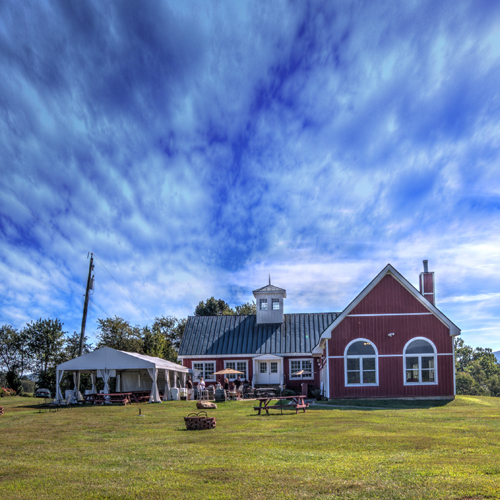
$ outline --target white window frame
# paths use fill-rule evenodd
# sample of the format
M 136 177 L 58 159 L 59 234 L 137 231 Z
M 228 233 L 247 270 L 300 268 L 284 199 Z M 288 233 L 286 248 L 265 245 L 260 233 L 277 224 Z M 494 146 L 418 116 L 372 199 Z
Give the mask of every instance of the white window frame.
M 405 386 L 413 386 L 434 385 L 438 385 L 438 359 L 437 350 L 435 345 L 430 339 L 423 337 L 414 337 L 407 342 L 404 347 L 403 352 L 403 379 Z M 406 379 L 406 357 L 418 357 L 418 364 L 419 382 L 407 382 Z M 435 380 L 432 382 L 421 382 L 422 378 L 422 357 L 434 357 L 434 370 Z M 433 355 L 430 353 L 412 354 L 407 354 L 406 351 L 409 345 L 416 340 L 421 340 L 425 341 L 430 344 L 434 351 Z
M 259 300 L 259 307 L 261 311 L 265 311 L 269 310 L 268 305 L 268 299 L 266 298 L 262 298 L 260 299 Z M 265 309 L 263 306 L 265 303 Z
M 348 343 L 345 349 L 344 354 L 344 367 L 345 383 L 345 387 L 375 387 L 379 385 L 379 373 L 378 354 L 378 350 L 375 344 L 371 340 L 363 338 L 357 338 Z M 365 383 L 361 382 L 363 374 L 363 359 L 367 358 L 375 358 L 375 383 Z M 360 383 L 348 383 L 347 359 L 360 359 Z M 374 348 L 375 354 L 365 355 L 347 355 L 350 346 L 358 342 L 368 342 Z
M 238 368 L 238 364 L 245 364 L 246 368 L 245 369 L 245 373 L 241 375 L 240 374 L 241 380 L 249 380 L 248 377 L 248 361 L 246 360 L 225 360 L 224 363 L 224 368 L 232 368 L 236 370 L 241 371 L 243 371 Z M 228 374 L 227 377 L 230 381 L 235 380 L 237 379 L 238 375 L 239 374 Z M 228 366 L 228 363 L 234 364 L 234 367 L 230 366 Z
M 272 298 L 271 301 L 271 310 L 276 311 L 276 310 L 280 310 L 280 300 L 275 298 Z M 277 307 L 275 307 L 275 304 L 277 304 Z
M 314 365 L 313 358 L 300 358 L 296 359 L 289 359 L 289 381 L 296 380 L 314 380 Z M 304 374 L 300 375 L 291 375 L 296 371 L 292 369 L 292 362 L 300 362 L 300 367 L 298 371 L 303 370 L 303 362 L 309 362 L 311 367 L 311 374 L 309 375 Z
M 216 364 L 215 360 L 205 360 L 203 361 L 193 361 L 192 363 L 192 367 L 193 369 L 200 370 L 199 368 L 195 368 L 195 365 L 203 365 L 202 373 L 201 375 L 203 378 L 205 382 L 215 382 L 217 377 L 213 374 L 213 378 L 207 378 L 206 375 L 206 365 L 209 364 L 213 364 L 213 372 L 217 371 L 216 368 Z M 199 382 L 199 378 L 198 380 L 194 380 L 194 382 Z

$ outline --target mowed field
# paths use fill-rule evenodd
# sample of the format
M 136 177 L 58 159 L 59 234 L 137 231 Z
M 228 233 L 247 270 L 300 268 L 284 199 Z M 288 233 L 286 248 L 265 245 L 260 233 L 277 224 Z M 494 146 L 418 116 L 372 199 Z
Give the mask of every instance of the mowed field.
M 344 408 L 312 409 L 303 414 L 276 411 L 270 416 L 256 416 L 252 402 L 228 402 L 207 413 L 217 419 L 216 430 L 186 432 L 183 417 L 196 409 L 193 401 L 106 407 L 75 407 L 55 412 L 40 412 L 33 405 L 39 401 L 29 398 L 9 397 L 0 400 L 6 411 L 0 418 L 0 499 L 77 499 L 92 498 L 157 499 L 306 499 L 310 498 L 387 499 L 465 499 L 500 498 L 500 398 L 462 396 L 445 405 L 411 408 Z M 139 417 L 139 408 L 145 416 Z

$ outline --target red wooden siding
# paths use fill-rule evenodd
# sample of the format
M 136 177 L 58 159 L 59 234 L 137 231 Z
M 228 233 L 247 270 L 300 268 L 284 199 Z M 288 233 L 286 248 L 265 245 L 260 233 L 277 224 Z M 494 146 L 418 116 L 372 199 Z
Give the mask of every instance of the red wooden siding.
M 335 398 L 362 397 L 454 397 L 454 372 L 453 339 L 450 335 L 449 328 L 445 325 L 433 314 L 411 315 L 411 313 L 430 313 L 427 309 L 391 275 L 386 275 L 332 332 L 328 355 L 339 357 L 329 359 L 329 376 L 330 396 Z M 423 337 L 435 344 L 437 351 L 437 385 L 426 385 L 404 386 L 403 352 L 405 345 L 414 337 Z M 357 338 L 367 339 L 374 344 L 378 352 L 378 366 L 379 386 L 357 386 L 345 387 L 344 353 L 347 345 Z M 350 316 L 353 314 L 372 314 L 375 316 Z M 384 316 L 384 314 L 401 314 L 396 316 Z M 389 337 L 390 332 L 395 335 Z
M 395 314 L 399 313 L 420 312 L 428 312 L 428 309 L 423 305 L 409 292 L 391 275 L 386 275 L 349 314 L 361 314 L 390 313 Z

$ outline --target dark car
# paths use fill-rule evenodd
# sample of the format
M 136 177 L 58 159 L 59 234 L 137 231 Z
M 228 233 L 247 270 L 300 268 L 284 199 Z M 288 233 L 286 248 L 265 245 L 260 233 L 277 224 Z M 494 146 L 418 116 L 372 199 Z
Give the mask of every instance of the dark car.
M 48 389 L 40 388 L 36 390 L 35 397 L 51 398 L 51 394 L 49 390 Z

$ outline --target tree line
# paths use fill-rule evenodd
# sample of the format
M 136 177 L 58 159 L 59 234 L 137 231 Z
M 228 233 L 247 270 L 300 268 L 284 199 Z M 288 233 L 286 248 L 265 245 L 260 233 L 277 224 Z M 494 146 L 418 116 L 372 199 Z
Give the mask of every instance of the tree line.
M 19 331 L 10 325 L 0 326 L 0 385 L 5 386 L 19 393 L 23 392 L 23 380 L 29 375 L 35 379 L 35 387 L 47 388 L 54 392 L 55 388 L 55 374 L 57 365 L 79 356 L 80 333 L 69 334 L 63 330 L 63 323 L 58 319 L 41 319 L 31 322 Z M 109 347 L 118 350 L 143 354 L 177 362 L 177 354 L 188 318 L 178 319 L 172 316 L 163 316 L 156 318 L 152 326 L 134 326 L 121 317 L 116 316 L 112 318 L 98 319 L 96 341 L 94 345 L 89 343 L 86 335 L 83 345 L 83 354 L 104 347 Z M 251 302 L 231 308 L 225 301 L 212 297 L 199 303 L 194 312 L 196 316 L 256 314 L 256 304 Z M 72 385 L 68 375 L 62 385 Z M 87 377 L 83 376 L 83 383 L 88 382 Z
M 63 330 L 63 325 L 59 319 L 40 319 L 27 324 L 21 331 L 9 325 L 0 326 L 0 384 L 21 394 L 23 390 L 22 380 L 29 374 L 36 379 L 36 387 L 47 388 L 54 392 L 55 388 L 55 374 L 57 365 L 78 356 L 80 341 L 80 333 L 69 334 Z M 114 318 L 98 319 L 98 325 L 95 345 L 90 344 L 86 335 L 83 344 L 83 355 L 95 349 L 106 347 L 158 357 L 177 362 L 177 353 L 187 320 L 168 316 L 156 317 L 152 327 L 133 326 L 125 319 L 115 316 Z
M 22 393 L 22 380 L 29 374 L 35 378 L 36 387 L 49 388 L 52 392 L 55 387 L 55 373 L 57 365 L 78 356 L 80 339 L 80 334 L 75 332 L 71 335 L 63 331 L 63 324 L 57 319 L 41 319 L 28 323 L 23 329 L 18 330 L 9 325 L 0 326 L 0 384 L 14 390 L 18 393 Z M 156 318 L 152 326 L 133 326 L 125 319 L 116 317 L 97 320 L 98 325 L 95 345 L 90 344 L 85 336 L 83 347 L 84 354 L 98 348 L 107 347 L 129 352 L 134 352 L 177 362 L 177 354 L 188 318 L 178 319 L 172 316 L 163 316 Z M 455 338 L 456 394 L 473 395 L 500 396 L 500 365 L 491 349 L 467 346 L 462 338 Z M 194 313 L 197 316 L 236 315 L 256 314 L 256 302 L 249 302 L 232 308 L 223 300 L 212 297 L 197 304 Z

